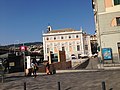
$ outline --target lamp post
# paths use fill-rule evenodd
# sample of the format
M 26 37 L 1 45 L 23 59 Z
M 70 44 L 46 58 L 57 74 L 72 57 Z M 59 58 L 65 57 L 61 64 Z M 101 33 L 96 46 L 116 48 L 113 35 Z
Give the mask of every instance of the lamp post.
M 23 43 L 23 47 L 22 45 L 20 48 L 22 52 L 23 56 L 24 67 L 24 71 L 26 77 L 26 73 L 25 69 L 26 71 L 25 64 L 25 47 Z

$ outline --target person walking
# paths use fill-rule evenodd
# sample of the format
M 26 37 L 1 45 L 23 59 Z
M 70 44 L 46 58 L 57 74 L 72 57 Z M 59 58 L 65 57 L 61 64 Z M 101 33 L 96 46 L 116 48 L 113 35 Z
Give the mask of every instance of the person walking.
M 33 70 L 33 75 L 36 79 L 37 73 L 38 66 L 37 63 L 34 63 Z
M 33 76 L 36 78 L 37 74 L 37 71 L 38 67 L 37 63 L 33 58 L 32 64 L 31 62 Z
M 48 75 L 52 74 L 50 72 L 50 65 L 48 61 L 46 64 L 46 74 Z

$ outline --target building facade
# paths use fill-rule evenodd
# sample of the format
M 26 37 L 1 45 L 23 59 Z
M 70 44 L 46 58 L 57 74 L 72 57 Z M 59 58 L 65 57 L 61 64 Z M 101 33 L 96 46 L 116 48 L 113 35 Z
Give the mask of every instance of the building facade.
M 78 30 L 70 29 L 66 28 L 68 29 L 54 30 L 52 30 L 51 26 L 48 26 L 48 32 L 43 34 L 43 42 L 44 56 L 44 60 L 47 60 L 48 59 L 48 55 L 51 50 L 54 54 L 58 52 L 59 51 L 65 51 L 66 57 L 67 60 L 71 60 L 72 56 L 76 57 L 74 58 L 79 58 L 79 55 L 84 54 L 91 54 L 90 38 L 90 35 L 85 34 L 82 30 L 76 31 Z
M 102 53 L 102 49 L 105 48 L 111 48 L 112 50 L 113 62 L 118 62 L 116 63 L 120 62 L 120 0 L 92 0 L 93 6 L 94 15 L 96 27 L 96 31 L 98 40 L 98 45 L 100 48 L 99 56 L 101 60 L 102 59 L 103 59 Z

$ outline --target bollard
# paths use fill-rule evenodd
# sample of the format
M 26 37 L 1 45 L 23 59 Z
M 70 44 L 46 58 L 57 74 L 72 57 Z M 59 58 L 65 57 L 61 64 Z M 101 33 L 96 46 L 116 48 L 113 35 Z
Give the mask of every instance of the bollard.
M 106 90 L 105 82 L 103 80 L 102 85 L 102 90 Z
M 58 82 L 58 90 L 60 90 L 60 82 Z
M 4 82 L 4 71 L 2 71 L 1 75 L 2 81 L 3 84 Z
M 113 90 L 113 88 L 108 89 L 111 90 Z
M 24 90 L 26 90 L 26 82 L 24 82 Z
M 4 76 L 2 76 L 2 83 L 4 83 Z

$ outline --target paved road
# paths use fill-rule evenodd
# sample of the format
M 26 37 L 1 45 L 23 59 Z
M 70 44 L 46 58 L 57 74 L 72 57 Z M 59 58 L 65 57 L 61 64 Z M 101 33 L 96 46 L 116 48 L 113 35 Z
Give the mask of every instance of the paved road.
M 93 69 L 98 69 L 98 65 L 97 67 L 98 63 L 98 58 L 88 58 L 90 59 L 86 59 L 86 61 L 82 63 L 77 65 L 75 68 L 76 69 L 90 69 L 88 70 Z
M 98 65 L 97 67 L 98 63 L 98 58 L 90 58 L 88 66 L 87 65 L 86 69 L 98 69 Z
M 61 86 L 61 90 L 102 90 L 101 87 L 101 82 L 104 81 L 106 82 L 106 90 L 110 90 L 108 89 L 113 88 L 113 90 L 120 90 L 120 70 L 105 70 L 102 70 L 98 71 L 93 71 L 83 72 L 85 71 L 80 72 L 64 73 L 59 73 L 52 75 L 40 75 L 35 78 L 31 77 L 23 77 L 21 73 L 21 75 L 12 74 L 7 76 L 4 83 L 0 83 L 0 90 L 24 90 L 24 87 L 23 87 L 25 80 L 27 84 L 27 90 L 58 90 L 58 82 L 60 82 Z

